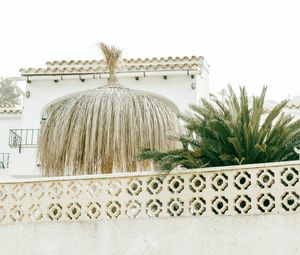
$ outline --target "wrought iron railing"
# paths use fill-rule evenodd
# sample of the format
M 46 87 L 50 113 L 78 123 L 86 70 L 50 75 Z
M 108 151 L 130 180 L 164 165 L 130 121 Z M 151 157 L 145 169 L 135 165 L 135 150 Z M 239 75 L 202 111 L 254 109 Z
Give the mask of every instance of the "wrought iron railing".
M 0 181 L 0 224 L 9 224 L 15 222 L 60 222 L 139 218 L 197 217 L 229 215 L 233 216 L 275 214 L 299 212 L 300 208 L 300 161 L 287 162 L 238 166 L 173 171 L 168 176 L 160 175 L 155 172 L 132 173 L 68 177 L 61 177 L 20 180 Z
M 24 147 L 29 146 L 33 146 L 37 145 L 38 141 L 39 133 L 40 133 L 40 129 L 10 129 L 9 136 L 9 146 L 13 148 L 19 148 L 19 152 L 21 152 L 21 148 Z
M 9 153 L 0 153 L 0 169 L 5 169 L 9 167 Z

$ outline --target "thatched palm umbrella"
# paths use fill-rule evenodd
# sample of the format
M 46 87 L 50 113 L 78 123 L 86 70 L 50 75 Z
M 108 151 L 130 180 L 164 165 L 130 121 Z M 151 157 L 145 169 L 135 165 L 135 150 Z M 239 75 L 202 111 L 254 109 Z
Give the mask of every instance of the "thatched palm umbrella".
M 167 138 L 167 134 L 181 132 L 181 125 L 174 111 L 158 99 L 140 91 L 132 90 L 120 85 L 116 77 L 116 66 L 121 53 L 118 49 L 101 44 L 102 49 L 109 72 L 108 82 L 105 86 L 95 89 L 78 93 L 55 103 L 48 112 L 48 117 L 42 126 L 39 142 L 39 159 L 42 165 L 43 175 L 52 176 L 120 172 L 149 170 L 152 164 L 148 162 L 138 162 L 136 158 L 137 153 L 143 148 L 151 148 L 165 151 L 178 148 L 179 144 Z

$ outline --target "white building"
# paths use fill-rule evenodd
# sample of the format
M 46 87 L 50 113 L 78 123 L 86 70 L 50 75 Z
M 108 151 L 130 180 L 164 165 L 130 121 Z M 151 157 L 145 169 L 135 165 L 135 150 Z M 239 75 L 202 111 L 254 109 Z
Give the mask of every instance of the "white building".
M 40 126 L 40 122 L 43 117 L 43 110 L 54 102 L 63 97 L 80 91 L 92 89 L 105 85 L 108 75 L 105 69 L 104 62 L 95 60 L 87 61 L 72 61 L 59 61 L 47 62 L 45 68 L 29 68 L 21 69 L 21 76 L 18 80 L 26 80 L 26 90 L 22 110 L 12 110 L 6 107 L 0 113 L 0 153 L 9 153 L 9 167 L 5 170 L 7 174 L 20 178 L 21 177 L 38 176 L 40 172 L 38 165 L 36 151 L 37 139 Z M 178 111 L 184 111 L 188 109 L 188 105 L 192 103 L 197 104 L 203 96 L 208 98 L 209 92 L 209 67 L 206 63 L 204 58 L 192 56 L 180 58 L 176 57 L 144 59 L 124 59 L 118 69 L 117 76 L 121 84 L 133 89 L 146 91 L 164 102 Z
M 0 177 L 4 170 L 5 171 L 7 175 L 8 169 L 11 169 L 11 155 L 12 157 L 11 151 L 12 151 L 9 145 L 9 137 L 10 129 L 15 129 L 20 128 L 21 124 L 22 110 L 21 106 L 0 105 L 0 171 Z
M 297 97 L 293 97 L 289 102 L 287 106 L 285 111 L 288 113 L 289 113 L 295 116 L 296 119 L 300 119 L 300 96 L 295 96 Z

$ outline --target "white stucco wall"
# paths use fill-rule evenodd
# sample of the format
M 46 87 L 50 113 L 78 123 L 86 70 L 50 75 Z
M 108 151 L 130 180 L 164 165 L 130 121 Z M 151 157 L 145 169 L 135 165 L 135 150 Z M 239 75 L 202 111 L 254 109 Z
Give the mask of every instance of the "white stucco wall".
M 209 83 L 209 70 L 205 68 L 204 68 L 201 75 L 197 76 L 196 75 L 197 85 L 197 104 L 199 105 L 201 102 L 201 98 L 209 99 L 210 90 L 208 85 Z
M 181 111 L 185 111 L 190 103 L 197 103 L 199 97 L 203 97 L 207 95 L 208 87 L 207 81 L 196 74 L 193 80 L 189 75 L 169 75 L 165 81 L 162 76 L 156 76 L 142 77 L 137 81 L 134 77 L 128 78 L 119 78 L 120 83 L 131 89 L 144 90 L 160 95 L 169 99 L 174 102 Z M 24 98 L 24 107 L 22 121 L 23 128 L 38 128 L 40 124 L 40 118 L 41 110 L 52 101 L 72 93 L 95 88 L 105 85 L 107 81 L 106 79 L 88 79 L 84 82 L 81 82 L 78 78 L 76 79 L 61 80 L 57 83 L 53 83 L 53 79 L 47 80 L 32 80 L 31 83 L 26 85 L 26 91 L 30 91 L 30 98 Z M 191 85 L 193 82 L 197 82 L 197 88 L 192 89 Z
M 7 174 L 17 178 L 24 178 L 40 176 L 41 172 L 40 173 L 40 169 L 37 165 L 37 150 L 36 146 L 31 146 L 33 147 L 26 147 L 21 149 L 21 153 L 19 153 L 19 149 L 17 148 L 11 148 L 10 151 L 10 164 L 9 168 L 5 170 Z
M 21 128 L 21 115 L 19 114 L 0 114 L 0 153 L 7 152 L 9 152 L 9 148 L 10 149 L 8 144 L 9 142 L 9 131 L 10 129 L 14 129 Z
M 0 170 L 7 175 L 18 176 L 22 177 L 35 176 L 40 176 L 40 171 L 36 164 L 36 146 L 24 148 L 21 149 L 21 153 L 19 153 L 19 148 L 11 148 L 9 145 L 9 129 L 22 129 L 22 118 L 21 114 L 0 114 L 0 153 L 9 153 L 9 167 L 5 169 Z
M 63 255 L 70 254 L 74 255 L 91 254 L 122 255 L 136 254 L 154 255 L 161 254 L 168 255 L 183 254 L 194 255 L 205 254 L 210 255 L 214 254 L 231 255 L 257 255 L 262 254 L 283 255 L 295 255 L 300 253 L 300 213 L 288 213 L 286 214 L 272 214 L 257 216 L 222 216 L 200 217 L 186 217 L 163 219 L 149 219 L 115 220 L 88 222 L 24 224 L 2 225 L 0 229 L 0 254 L 21 255 Z

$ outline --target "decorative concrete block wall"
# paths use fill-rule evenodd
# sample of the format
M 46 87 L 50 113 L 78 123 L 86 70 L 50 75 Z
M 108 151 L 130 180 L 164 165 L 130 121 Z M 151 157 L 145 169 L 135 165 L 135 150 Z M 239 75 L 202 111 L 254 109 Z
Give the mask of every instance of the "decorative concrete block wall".
M 167 254 L 295 254 L 300 251 L 300 223 L 299 204 L 300 185 L 299 181 L 300 161 L 217 168 L 208 168 L 189 170 L 177 170 L 166 176 L 154 172 L 68 177 L 31 179 L 15 181 L 0 182 L 0 240 L 6 244 L 0 246 L 0 254 L 94 254 L 98 253 L 109 254 L 156 254 L 160 253 Z M 21 246 L 14 247 L 15 240 L 21 240 Z

